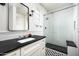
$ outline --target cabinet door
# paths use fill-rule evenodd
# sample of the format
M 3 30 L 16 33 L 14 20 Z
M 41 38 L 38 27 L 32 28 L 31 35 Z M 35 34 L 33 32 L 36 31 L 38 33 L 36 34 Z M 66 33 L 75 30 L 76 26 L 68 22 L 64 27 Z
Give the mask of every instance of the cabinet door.
M 40 56 L 45 56 L 45 37 L 41 42 L 41 49 Z
M 20 56 L 20 49 L 16 50 L 6 54 L 5 56 Z
M 39 47 L 41 48 L 37 50 L 30 56 L 45 56 L 45 52 L 44 47 Z
M 40 49 L 40 45 L 38 44 L 34 46 L 29 49 L 25 50 L 25 52 L 24 56 L 31 56 L 32 55 Z
M 43 46 L 41 51 L 40 56 L 45 56 L 45 47 Z

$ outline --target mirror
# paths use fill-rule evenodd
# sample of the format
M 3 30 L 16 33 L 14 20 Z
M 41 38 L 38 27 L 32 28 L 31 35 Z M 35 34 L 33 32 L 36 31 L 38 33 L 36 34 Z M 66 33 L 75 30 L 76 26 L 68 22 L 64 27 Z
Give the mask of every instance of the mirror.
M 9 30 L 28 30 L 29 28 L 29 8 L 25 5 L 22 3 L 17 3 L 13 4 L 9 4 Z

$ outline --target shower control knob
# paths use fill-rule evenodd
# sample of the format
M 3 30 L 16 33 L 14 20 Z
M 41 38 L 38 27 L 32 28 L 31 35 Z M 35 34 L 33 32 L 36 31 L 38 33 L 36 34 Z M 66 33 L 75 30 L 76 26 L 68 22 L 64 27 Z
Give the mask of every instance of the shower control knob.
M 44 28 L 47 29 L 47 27 Z

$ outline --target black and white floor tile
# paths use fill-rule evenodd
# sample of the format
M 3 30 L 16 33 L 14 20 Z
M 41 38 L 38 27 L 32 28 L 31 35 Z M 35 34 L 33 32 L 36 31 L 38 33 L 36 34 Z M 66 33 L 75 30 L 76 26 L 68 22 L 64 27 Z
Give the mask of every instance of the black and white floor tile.
M 45 51 L 46 56 L 67 56 L 67 54 L 61 52 L 48 48 L 46 48 L 46 53 Z

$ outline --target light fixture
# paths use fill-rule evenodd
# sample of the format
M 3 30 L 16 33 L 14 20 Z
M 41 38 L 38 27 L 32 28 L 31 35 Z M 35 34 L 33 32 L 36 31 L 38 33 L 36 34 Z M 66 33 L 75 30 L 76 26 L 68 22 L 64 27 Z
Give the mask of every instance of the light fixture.
M 4 3 L 0 3 L 0 5 L 4 6 L 6 4 Z
M 31 10 L 31 14 L 29 14 L 29 16 L 33 16 L 34 10 Z

